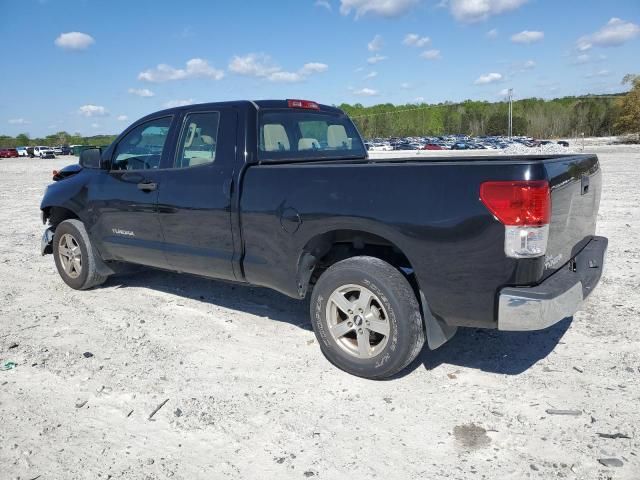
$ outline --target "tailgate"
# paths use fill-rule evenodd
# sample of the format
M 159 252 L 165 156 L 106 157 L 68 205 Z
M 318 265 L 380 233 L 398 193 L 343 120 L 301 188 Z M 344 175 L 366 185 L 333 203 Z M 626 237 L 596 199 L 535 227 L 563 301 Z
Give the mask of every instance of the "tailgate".
M 551 202 L 552 208 L 548 244 L 543 278 L 547 277 L 565 265 L 590 241 L 596 230 L 596 222 L 600 199 L 602 176 L 597 155 L 579 155 L 558 158 L 544 162 L 551 189 Z

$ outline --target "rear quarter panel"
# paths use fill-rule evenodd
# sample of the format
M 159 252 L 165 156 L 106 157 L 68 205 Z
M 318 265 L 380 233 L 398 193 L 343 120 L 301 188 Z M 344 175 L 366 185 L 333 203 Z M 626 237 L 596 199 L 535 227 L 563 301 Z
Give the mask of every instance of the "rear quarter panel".
M 479 199 L 480 182 L 487 180 L 545 179 L 543 164 L 505 161 L 416 161 L 403 163 L 381 162 L 340 164 L 336 163 L 261 165 L 249 167 L 244 177 L 241 200 L 241 223 L 244 245 L 244 274 L 250 283 L 267 286 L 293 296 L 297 295 L 296 276 L 300 255 L 304 247 L 313 237 L 326 232 L 343 229 L 361 230 L 381 236 L 400 248 L 410 261 L 433 314 L 450 324 L 472 326 L 495 327 L 495 300 L 498 289 L 504 285 L 530 283 L 541 277 L 544 266 L 544 259 L 514 261 L 504 256 L 504 228 L 487 210 Z M 282 212 L 298 211 L 302 223 L 295 233 L 287 233 L 280 223 Z

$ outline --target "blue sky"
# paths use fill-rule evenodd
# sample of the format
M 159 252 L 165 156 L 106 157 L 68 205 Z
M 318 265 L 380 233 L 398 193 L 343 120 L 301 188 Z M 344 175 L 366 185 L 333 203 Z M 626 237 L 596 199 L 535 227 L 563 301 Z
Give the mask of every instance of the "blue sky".
M 625 73 L 640 73 L 640 0 L 372 0 L 166 1 L 154 0 L 0 0 L 0 51 L 4 62 L 0 76 L 0 133 L 14 135 L 24 131 L 36 137 L 64 130 L 86 134 L 116 133 L 141 116 L 174 104 L 238 99 L 303 98 L 329 104 L 356 103 L 366 104 L 458 101 L 466 99 L 501 100 L 504 90 L 512 86 L 516 98 L 608 93 L 624 90 L 620 82 Z

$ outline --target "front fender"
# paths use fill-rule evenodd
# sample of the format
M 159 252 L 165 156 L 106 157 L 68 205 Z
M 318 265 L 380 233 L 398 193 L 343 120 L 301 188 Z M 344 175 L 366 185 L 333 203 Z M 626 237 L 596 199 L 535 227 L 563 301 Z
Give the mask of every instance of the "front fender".
M 88 179 L 85 171 L 81 171 L 77 174 L 66 178 L 64 180 L 53 183 L 47 186 L 41 203 L 40 208 L 43 213 L 43 222 L 49 218 L 51 208 L 56 207 L 60 207 L 69 210 L 77 217 L 84 221 L 86 201 L 87 201 L 87 189 L 86 187 Z

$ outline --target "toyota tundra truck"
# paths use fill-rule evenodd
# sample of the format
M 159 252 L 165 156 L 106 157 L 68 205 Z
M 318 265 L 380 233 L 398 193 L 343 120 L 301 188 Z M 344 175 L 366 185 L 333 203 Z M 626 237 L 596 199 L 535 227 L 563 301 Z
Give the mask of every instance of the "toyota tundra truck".
M 173 108 L 148 115 L 132 124 L 107 148 L 83 150 L 78 164 L 61 170 L 46 191 L 40 207 L 45 229 L 42 240 L 42 254 L 52 254 L 60 277 L 69 287 L 80 290 L 98 286 L 128 263 L 274 289 L 296 299 L 309 299 L 310 319 L 321 350 L 331 363 L 352 374 L 376 380 L 395 375 L 418 356 L 425 342 L 434 350 L 451 338 L 459 326 L 516 331 L 544 329 L 575 313 L 600 280 L 608 239 L 594 235 L 603 175 L 596 155 L 549 155 L 370 158 L 355 125 L 340 109 L 301 99 L 212 103 Z

